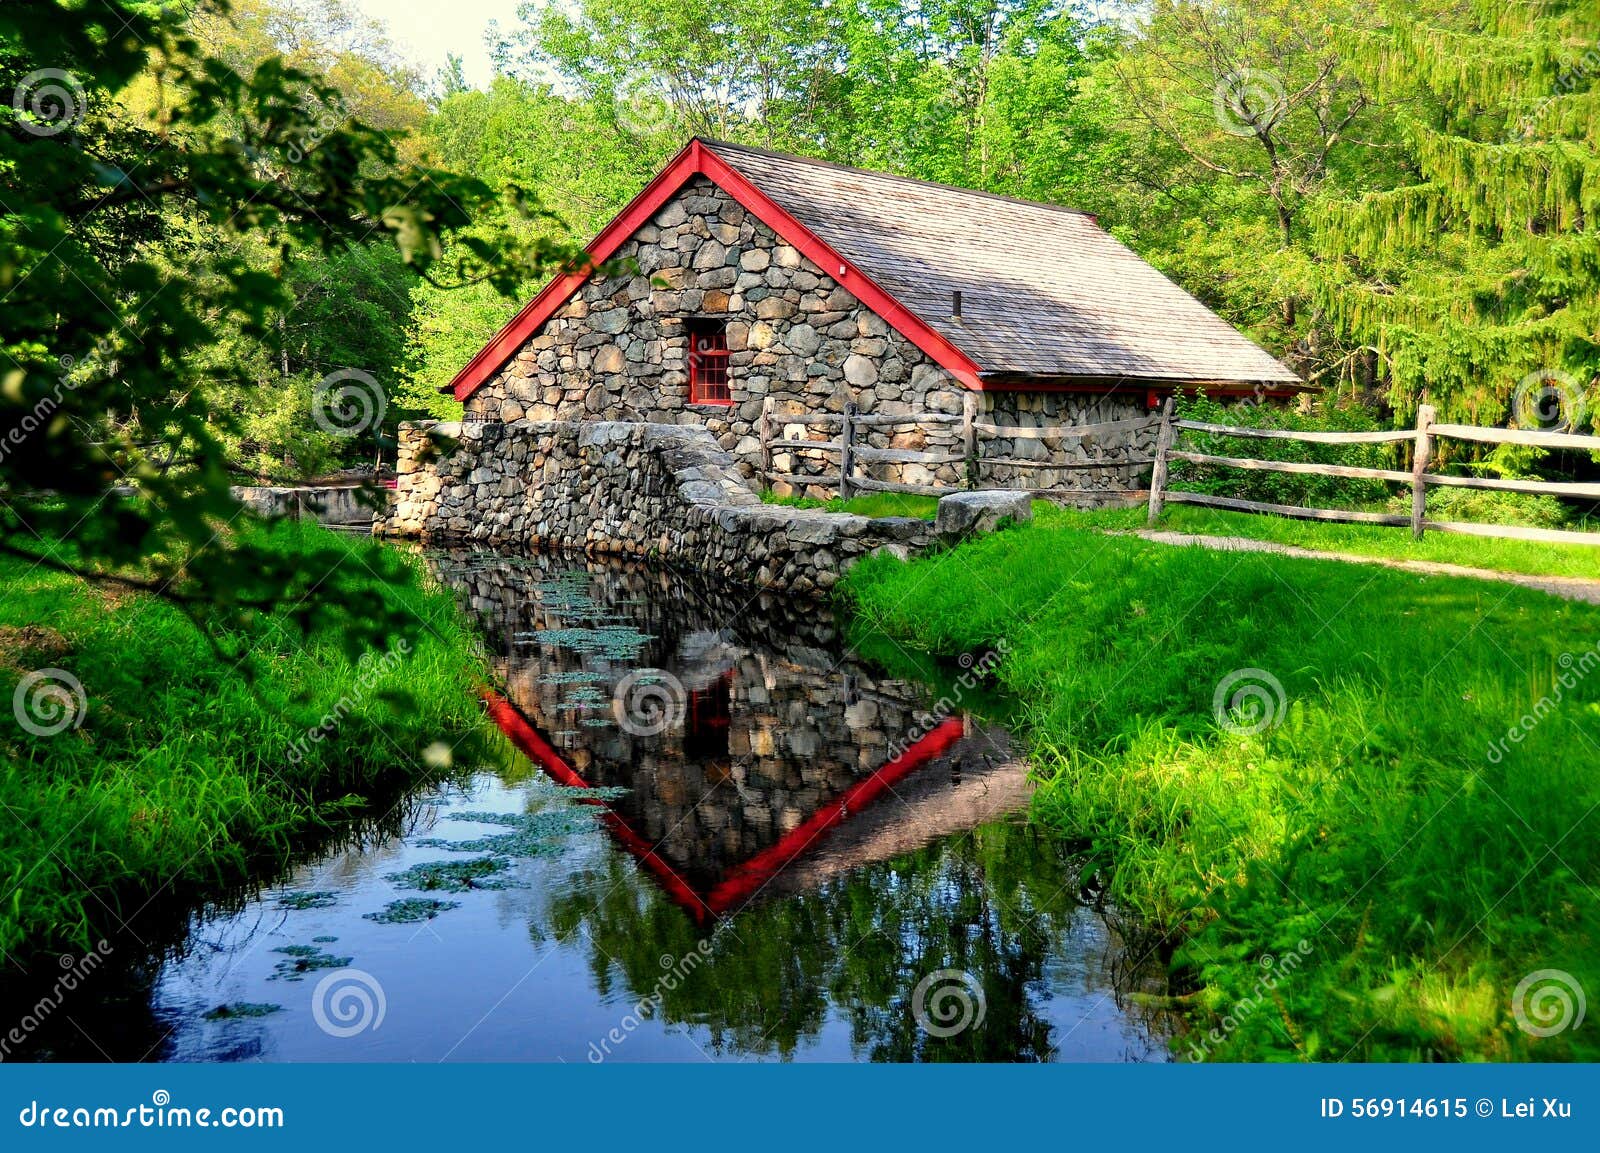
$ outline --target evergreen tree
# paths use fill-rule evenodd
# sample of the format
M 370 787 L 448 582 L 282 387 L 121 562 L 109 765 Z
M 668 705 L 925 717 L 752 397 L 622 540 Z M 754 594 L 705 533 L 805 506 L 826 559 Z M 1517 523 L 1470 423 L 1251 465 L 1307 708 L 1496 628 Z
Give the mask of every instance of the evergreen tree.
M 1327 262 L 1321 282 L 1323 298 L 1337 326 L 1379 351 L 1398 418 L 1406 418 L 1427 400 L 1448 420 L 1566 427 L 1582 424 L 1600 361 L 1600 244 L 1594 225 L 1600 208 L 1600 10 L 1589 0 L 1525 4 L 1432 2 L 1385 3 L 1377 18 L 1338 30 L 1346 65 L 1398 126 L 1406 150 L 1405 178 L 1371 192 L 1322 205 L 1316 240 Z

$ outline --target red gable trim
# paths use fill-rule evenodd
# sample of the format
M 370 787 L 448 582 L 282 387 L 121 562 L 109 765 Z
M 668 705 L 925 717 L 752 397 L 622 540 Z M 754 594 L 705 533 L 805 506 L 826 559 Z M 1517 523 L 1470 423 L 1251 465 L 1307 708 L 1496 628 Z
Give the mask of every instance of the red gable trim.
M 498 371 L 577 291 L 595 268 L 606 261 L 695 175 L 704 175 L 847 290 L 936 363 L 969 388 L 981 388 L 978 365 L 854 265 L 765 194 L 698 138 L 692 140 L 587 247 L 589 262 L 552 280 L 456 375 L 450 386 L 457 400 L 464 400 Z

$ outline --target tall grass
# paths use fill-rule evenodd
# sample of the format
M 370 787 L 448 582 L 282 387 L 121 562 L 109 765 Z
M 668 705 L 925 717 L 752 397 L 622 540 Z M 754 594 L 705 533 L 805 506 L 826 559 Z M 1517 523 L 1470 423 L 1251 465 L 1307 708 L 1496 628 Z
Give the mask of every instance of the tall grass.
M 474 691 L 485 670 L 471 632 L 449 593 L 417 578 L 408 588 L 373 579 L 369 593 L 409 612 L 420 627 L 410 639 L 392 638 L 388 650 L 351 661 L 335 629 L 303 637 L 287 610 L 250 633 L 218 638 L 244 660 L 224 659 L 178 610 L 145 596 L 106 592 L 66 576 L 0 559 L 0 705 L 0 808 L 7 830 L 0 838 L 0 950 L 14 957 L 117 933 L 126 924 L 138 936 L 140 914 L 172 896 L 238 882 L 263 860 L 282 859 L 307 837 L 436 770 L 442 763 L 435 741 L 472 756 L 482 723 Z M 44 667 L 66 670 L 83 685 L 82 724 L 52 735 L 33 735 L 19 724 L 10 705 L 24 674 Z M 353 568 L 369 562 L 372 546 L 312 527 L 282 526 L 272 540 L 290 553 L 341 546 Z
M 1600 989 L 1600 773 L 1600 667 L 1591 655 L 1600 639 L 1600 609 L 1509 586 L 1266 555 L 1179 549 L 1069 527 L 1069 518 L 1048 517 L 906 565 L 872 557 L 846 578 L 862 631 L 883 630 L 903 645 L 948 655 L 1005 642 L 1004 683 L 1024 703 L 1027 735 L 1041 780 L 1035 815 L 1080 845 L 1104 874 L 1114 899 L 1177 936 L 1176 970 L 1190 984 L 1194 1031 L 1178 1043 L 1179 1054 L 1228 1059 L 1594 1059 L 1600 1051 L 1590 1027 L 1539 1039 L 1516 1025 L 1512 992 L 1529 972 L 1562 969 L 1591 992 Z M 1247 733 L 1255 713 L 1214 710 L 1216 688 L 1232 672 L 1254 669 L 1275 723 Z M 1291 951 L 1304 960 L 1264 990 Z

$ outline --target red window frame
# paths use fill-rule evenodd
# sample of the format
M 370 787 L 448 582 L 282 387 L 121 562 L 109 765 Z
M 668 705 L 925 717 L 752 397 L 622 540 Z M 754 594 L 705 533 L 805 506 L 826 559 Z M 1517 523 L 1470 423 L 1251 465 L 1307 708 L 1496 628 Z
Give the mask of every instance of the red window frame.
M 724 322 L 713 320 L 691 320 L 686 323 L 688 339 L 689 404 L 733 405 L 729 376 L 729 353 Z

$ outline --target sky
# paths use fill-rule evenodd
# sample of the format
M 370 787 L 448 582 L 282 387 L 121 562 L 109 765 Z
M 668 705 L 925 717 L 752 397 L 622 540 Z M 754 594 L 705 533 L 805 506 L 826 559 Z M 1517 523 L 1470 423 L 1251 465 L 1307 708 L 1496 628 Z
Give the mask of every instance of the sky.
M 395 45 L 403 55 L 421 67 L 425 76 L 431 79 L 452 53 L 463 57 L 466 80 L 475 87 L 486 87 L 493 73 L 483 38 L 491 20 L 498 20 L 504 31 L 517 27 L 517 9 L 522 0 L 350 0 L 355 7 L 386 24 Z

